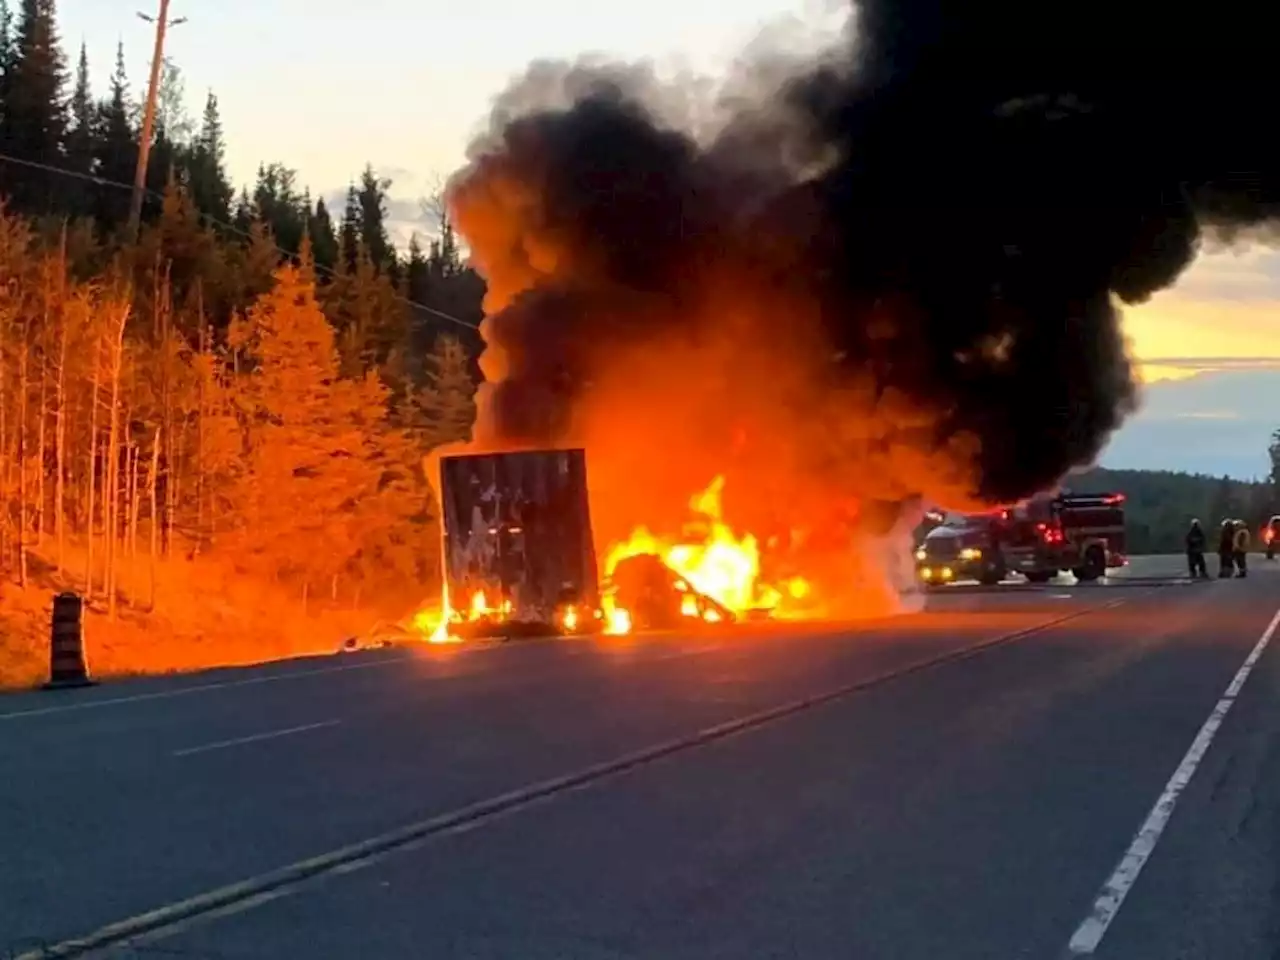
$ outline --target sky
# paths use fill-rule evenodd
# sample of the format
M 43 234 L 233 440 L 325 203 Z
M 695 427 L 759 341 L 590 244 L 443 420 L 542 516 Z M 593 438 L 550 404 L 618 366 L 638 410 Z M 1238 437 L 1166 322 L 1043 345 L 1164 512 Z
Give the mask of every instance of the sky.
M 831 25 L 838 0 L 655 0 L 639 4 L 589 4 L 580 0 L 451 2 L 423 0 L 171 0 L 170 17 L 187 19 L 169 31 L 165 53 L 182 70 L 191 114 L 198 117 L 209 89 L 217 93 L 227 140 L 229 169 L 237 185 L 250 182 L 260 162 L 282 162 L 319 196 L 340 196 L 368 162 L 392 183 L 391 220 L 401 238 L 431 223 L 422 204 L 463 161 L 467 143 L 485 121 L 492 98 L 532 60 L 595 54 L 654 61 L 663 69 L 721 73 L 762 28 L 784 22 Z M 1125 328 L 1144 380 L 1142 409 L 1116 434 L 1100 461 L 1107 466 L 1187 470 L 1249 478 L 1267 474 L 1267 439 L 1280 425 L 1280 252 L 1245 246 L 1205 252 L 1174 288 L 1125 313 Z M 59 0 L 62 40 L 71 60 L 84 42 L 96 91 L 104 91 L 118 42 L 123 42 L 133 91 L 144 89 L 155 33 L 137 13 L 156 14 L 159 0 Z

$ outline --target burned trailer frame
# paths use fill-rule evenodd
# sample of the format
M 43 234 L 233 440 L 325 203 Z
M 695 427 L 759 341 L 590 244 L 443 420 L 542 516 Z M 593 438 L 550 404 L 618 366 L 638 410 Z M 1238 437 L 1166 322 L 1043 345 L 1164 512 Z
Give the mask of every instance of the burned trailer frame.
M 588 495 L 585 451 L 578 448 L 448 456 L 440 459 L 440 496 L 443 519 L 443 564 L 448 600 L 454 611 L 454 631 L 473 636 L 547 635 L 592 632 L 601 627 L 599 574 L 592 533 Z

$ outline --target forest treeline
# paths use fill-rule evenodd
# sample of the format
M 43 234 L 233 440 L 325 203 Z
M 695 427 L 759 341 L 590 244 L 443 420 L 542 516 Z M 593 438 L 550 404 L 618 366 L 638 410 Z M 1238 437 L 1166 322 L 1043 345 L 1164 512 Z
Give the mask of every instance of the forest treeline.
M 438 534 L 422 460 L 434 446 L 468 437 L 474 413 L 483 281 L 465 265 L 443 209 L 434 239 L 398 250 L 387 230 L 388 182 L 366 167 L 336 215 L 282 164 L 263 164 L 253 185 L 237 192 L 228 177 L 218 99 L 210 92 L 198 123 L 185 115 L 181 72 L 164 64 L 140 234 L 128 231 L 131 184 L 139 150 L 140 111 L 118 48 L 115 71 L 99 92 L 91 81 L 85 48 L 71 70 L 59 45 L 54 0 L 0 1 L 0 526 L 0 567 L 9 601 L 29 587 L 47 601 L 51 588 L 81 591 L 117 633 L 153 614 L 174 615 L 194 590 L 226 591 L 229 575 L 264 585 L 259 620 L 236 619 L 239 631 L 330 610 L 402 613 L 438 575 Z M 204 661 L 219 662 L 217 630 L 195 623 Z M 146 656 L 120 654 L 119 664 L 147 668 Z M 0 622 L 0 649 L 19 630 Z

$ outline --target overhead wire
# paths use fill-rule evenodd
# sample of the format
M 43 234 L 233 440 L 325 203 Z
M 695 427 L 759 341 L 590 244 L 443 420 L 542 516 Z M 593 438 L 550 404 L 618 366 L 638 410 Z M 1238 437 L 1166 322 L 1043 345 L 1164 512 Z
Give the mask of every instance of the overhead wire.
M 0 162 L 21 166 L 69 177 L 104 187 L 111 187 L 132 192 L 134 185 L 95 174 L 72 170 L 41 162 L 17 157 L 0 152 Z M 419 302 L 396 292 L 395 300 L 433 316 L 473 331 L 478 331 L 479 325 Z M 254 235 L 247 231 L 202 211 L 197 211 L 201 220 L 241 239 L 252 240 Z M 320 264 L 314 264 L 316 271 L 331 280 L 339 276 L 338 271 Z M 165 193 L 147 188 L 143 190 L 146 196 L 163 202 Z M 295 254 L 273 242 L 272 247 L 283 257 L 291 257 Z

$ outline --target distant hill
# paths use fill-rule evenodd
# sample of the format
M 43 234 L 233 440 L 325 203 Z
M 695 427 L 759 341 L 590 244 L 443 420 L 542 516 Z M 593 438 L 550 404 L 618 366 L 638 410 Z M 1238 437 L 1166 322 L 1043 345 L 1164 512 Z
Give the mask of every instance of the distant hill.
M 1171 471 L 1134 470 L 1116 470 L 1098 467 L 1074 473 L 1063 485 L 1070 491 L 1080 493 L 1120 492 L 1126 495 L 1129 549 L 1134 554 L 1182 552 L 1184 534 L 1192 518 L 1199 518 L 1208 530 L 1215 527 L 1226 517 L 1245 519 L 1255 533 L 1269 516 L 1280 511 L 1280 503 L 1271 484 Z

